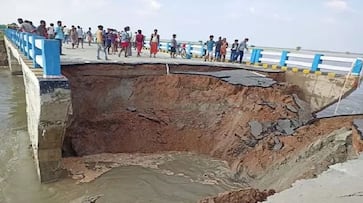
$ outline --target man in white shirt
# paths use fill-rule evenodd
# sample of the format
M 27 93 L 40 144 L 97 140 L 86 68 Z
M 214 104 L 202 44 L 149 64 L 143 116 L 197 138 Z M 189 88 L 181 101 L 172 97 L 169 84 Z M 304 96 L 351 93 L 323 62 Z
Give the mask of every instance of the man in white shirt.
M 54 39 L 55 35 L 55 33 L 54 24 L 52 23 L 50 23 L 50 27 L 47 28 L 47 32 L 49 40 L 50 39 Z

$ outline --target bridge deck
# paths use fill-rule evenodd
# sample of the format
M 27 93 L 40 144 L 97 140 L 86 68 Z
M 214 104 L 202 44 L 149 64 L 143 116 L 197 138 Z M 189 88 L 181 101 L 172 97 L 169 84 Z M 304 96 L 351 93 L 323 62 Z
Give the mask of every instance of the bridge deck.
M 108 55 L 108 60 L 104 60 L 103 52 L 100 53 L 101 60 L 97 60 L 97 44 L 92 44 L 91 46 L 85 45 L 83 49 L 81 48 L 72 49 L 70 45 L 63 45 L 63 53 L 66 54 L 61 56 L 61 61 L 62 65 L 74 64 L 97 63 L 101 63 L 132 64 L 142 64 L 146 63 L 157 64 L 174 64 L 197 65 L 202 65 L 222 67 L 231 68 L 242 68 L 248 70 L 260 71 L 267 72 L 276 72 L 274 73 L 284 72 L 280 70 L 264 69 L 260 67 L 250 66 L 244 64 L 224 62 L 205 62 L 204 59 L 197 58 L 187 59 L 183 59 L 179 55 L 175 58 L 171 58 L 169 53 L 159 52 L 156 56 L 156 58 L 149 58 L 149 50 L 143 50 L 141 57 L 137 57 L 134 48 L 132 51 L 132 56 L 125 58 L 123 52 L 119 58 L 118 55 Z M 229 58 L 229 56 L 226 57 Z

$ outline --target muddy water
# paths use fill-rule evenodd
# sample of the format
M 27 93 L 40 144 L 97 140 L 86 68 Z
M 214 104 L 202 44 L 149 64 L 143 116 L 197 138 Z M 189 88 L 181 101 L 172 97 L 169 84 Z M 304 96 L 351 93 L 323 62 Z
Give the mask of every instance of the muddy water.
M 74 202 L 81 197 L 104 194 L 98 202 L 170 202 L 195 202 L 202 197 L 216 194 L 228 190 L 244 186 L 233 181 L 231 173 L 225 163 L 205 157 L 182 153 L 173 153 L 166 155 L 167 159 L 157 168 L 150 168 L 138 166 L 127 166 L 116 168 L 90 183 L 84 184 L 76 184 L 74 180 L 68 179 L 49 184 L 39 184 L 29 145 L 29 137 L 26 131 L 26 115 L 24 89 L 22 77 L 11 76 L 8 70 L 0 70 L 0 186 L 0 203 L 34 202 L 41 203 Z

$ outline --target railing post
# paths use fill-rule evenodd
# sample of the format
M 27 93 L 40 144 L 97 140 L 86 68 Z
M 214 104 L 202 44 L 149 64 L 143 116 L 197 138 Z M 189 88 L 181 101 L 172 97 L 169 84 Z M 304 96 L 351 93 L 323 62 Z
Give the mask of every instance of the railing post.
M 280 67 L 286 66 L 286 61 L 287 61 L 289 57 L 288 58 L 289 51 L 282 51 L 282 52 L 279 65 L 282 66 Z
M 32 53 L 31 55 L 32 45 L 32 41 L 35 35 L 36 34 L 27 34 L 27 53 L 28 53 L 27 57 L 30 61 L 32 58 Z
M 170 42 L 167 42 L 166 47 L 166 52 L 169 52 L 171 47 Z
M 204 45 L 205 44 L 201 43 L 200 56 L 202 57 L 204 54 Z
M 19 34 L 19 38 L 20 42 L 19 40 L 20 48 L 21 52 L 25 53 L 24 52 L 24 34 L 25 33 L 21 32 Z
M 43 69 L 43 73 L 44 77 L 59 77 L 61 76 L 60 59 L 59 40 L 50 40 L 44 39 L 42 45 L 42 53 Z
M 19 33 L 18 31 L 14 31 L 14 41 L 18 49 L 19 48 L 20 48 Z
M 323 54 L 315 54 L 312 64 L 311 69 L 311 71 L 316 72 L 314 71 L 318 71 L 321 69 L 317 66 L 322 63 L 321 56 L 322 58 Z
M 360 75 L 360 74 L 362 70 L 363 63 L 362 59 L 357 59 L 355 62 L 354 66 L 353 67 L 352 74 L 356 75 Z
M 263 49 L 256 49 L 255 55 L 254 58 L 254 62 L 252 63 L 259 63 L 260 62 L 260 58 L 262 57 L 261 51 L 262 53 Z
M 191 54 L 191 52 L 193 49 L 190 43 L 189 43 L 187 47 L 187 51 L 186 49 L 187 54 Z
M 36 46 L 35 41 L 38 39 L 44 39 L 44 38 L 40 36 L 34 35 L 32 39 L 32 50 L 33 50 L 32 54 L 31 58 L 32 56 L 32 60 L 34 68 L 36 68 L 40 67 L 40 65 L 36 63 L 36 57 L 37 55 L 41 55 L 42 53 L 42 51 L 37 47 Z
M 252 49 L 252 52 L 250 58 L 250 63 L 253 64 L 255 60 L 256 50 L 257 49 Z

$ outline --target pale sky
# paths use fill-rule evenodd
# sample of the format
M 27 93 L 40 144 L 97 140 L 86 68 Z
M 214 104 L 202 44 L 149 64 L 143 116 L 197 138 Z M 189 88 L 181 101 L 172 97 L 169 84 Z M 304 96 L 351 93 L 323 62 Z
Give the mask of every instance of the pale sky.
M 144 34 L 149 36 L 154 28 L 158 29 L 162 39 L 170 39 L 173 33 L 177 33 L 177 39 L 190 41 L 207 40 L 209 35 L 226 37 L 231 42 L 236 38 L 241 40 L 247 36 L 250 40 L 250 45 L 293 48 L 300 46 L 304 49 L 313 49 L 337 51 L 346 51 L 363 53 L 363 0 L 357 0 L 79 0 L 51 1 L 47 0 L 0 0 L 1 5 L 0 24 L 13 23 L 19 17 L 33 21 L 36 26 L 42 18 L 49 24 L 61 19 L 66 26 L 79 25 L 84 28 L 92 27 L 93 31 L 100 24 L 120 30 L 128 24 L 134 32 L 141 28 Z

